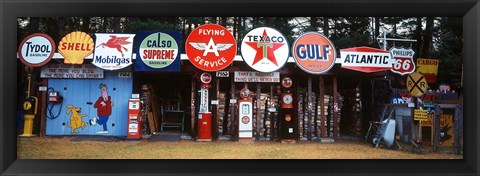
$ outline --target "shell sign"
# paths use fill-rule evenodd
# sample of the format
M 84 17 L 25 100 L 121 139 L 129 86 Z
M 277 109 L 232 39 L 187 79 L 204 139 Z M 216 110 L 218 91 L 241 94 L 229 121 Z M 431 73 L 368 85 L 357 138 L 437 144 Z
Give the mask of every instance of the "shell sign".
M 300 68 L 306 72 L 313 74 L 321 74 L 327 72 L 334 66 L 336 58 L 336 53 L 335 48 L 333 44 L 330 40 L 319 33 L 315 32 L 309 32 L 301 35 L 294 43 L 292 49 L 293 57 Z
M 59 44 L 58 51 L 64 58 L 64 63 L 67 64 L 82 64 L 85 57 L 89 56 L 93 51 L 94 44 L 93 40 L 87 33 L 83 32 L 80 32 L 76 31 L 78 32 L 73 32 L 68 34 L 62 38 Z

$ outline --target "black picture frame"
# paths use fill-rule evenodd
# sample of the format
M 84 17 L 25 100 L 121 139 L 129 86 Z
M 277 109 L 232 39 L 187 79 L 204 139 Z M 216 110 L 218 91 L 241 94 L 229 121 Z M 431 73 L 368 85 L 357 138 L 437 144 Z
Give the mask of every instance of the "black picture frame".
M 477 0 L 321 0 L 222 0 L 203 0 L 199 1 L 189 0 L 114 0 L 90 1 L 68 0 L 18 0 L 12 1 L 0 0 L 1 29 L 0 38 L 1 69 L 0 108 L 0 175 L 7 175 L 194 175 L 261 175 L 265 174 L 276 175 L 420 175 L 479 175 L 479 148 L 478 93 L 480 48 L 480 5 Z M 16 160 L 15 110 L 16 92 L 16 82 L 17 22 L 17 17 L 28 17 L 75 16 L 454 16 L 463 17 L 464 25 L 464 94 L 464 159 L 460 160 Z

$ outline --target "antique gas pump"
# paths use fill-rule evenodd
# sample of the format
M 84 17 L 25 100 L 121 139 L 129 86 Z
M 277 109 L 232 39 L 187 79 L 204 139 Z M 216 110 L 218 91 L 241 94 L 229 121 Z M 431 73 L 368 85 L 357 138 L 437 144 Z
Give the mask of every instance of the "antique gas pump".
M 26 137 L 30 137 L 35 135 L 32 134 L 33 124 L 33 120 L 36 114 L 37 114 L 38 104 L 38 100 L 35 96 L 30 96 L 30 93 L 31 75 L 33 72 L 33 68 L 27 66 L 26 68 L 25 66 L 25 70 L 27 73 L 27 83 L 28 81 L 27 90 L 27 96 L 24 101 L 22 107 L 25 112 L 24 115 L 24 133 L 19 136 Z
M 212 126 L 211 121 L 212 115 L 208 108 L 209 106 L 209 95 L 208 90 L 211 86 L 209 83 L 211 82 L 212 78 L 210 74 L 208 73 L 202 73 L 200 76 L 200 80 L 202 83 L 200 91 L 200 101 L 198 119 L 198 137 L 197 141 L 211 141 L 212 139 Z
M 133 98 L 128 100 L 128 125 L 127 140 L 139 140 L 142 138 L 142 134 L 141 127 L 142 127 L 141 122 L 141 102 L 139 98 Z
M 288 77 L 286 77 L 282 79 L 282 85 L 284 88 L 280 98 L 281 98 L 281 106 L 279 112 L 279 119 L 281 131 L 280 133 L 281 141 L 284 142 L 293 142 L 295 138 L 295 122 L 294 118 L 293 99 L 293 95 L 290 89 L 292 85 L 292 80 Z
M 240 97 L 242 98 L 239 102 L 238 106 L 239 112 L 238 110 L 239 116 L 238 114 L 239 122 L 239 141 L 252 141 L 253 137 L 253 126 L 252 121 L 253 117 L 253 108 L 251 96 L 251 91 L 245 86 L 240 92 Z

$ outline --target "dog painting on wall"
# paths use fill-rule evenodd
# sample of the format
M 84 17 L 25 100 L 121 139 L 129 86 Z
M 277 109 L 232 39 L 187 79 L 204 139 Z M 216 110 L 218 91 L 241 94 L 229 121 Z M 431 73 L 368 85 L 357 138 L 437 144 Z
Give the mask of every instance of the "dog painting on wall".
M 67 114 L 71 114 L 70 119 L 70 123 L 67 123 L 67 127 L 70 127 L 71 129 L 71 134 L 78 134 L 79 132 L 78 130 L 79 128 L 84 129 L 89 124 L 86 122 L 82 121 L 82 117 L 88 116 L 85 114 L 78 114 L 81 112 L 81 108 L 77 107 L 72 106 L 74 105 L 69 104 L 68 106 L 67 104 L 67 110 L 66 112 Z

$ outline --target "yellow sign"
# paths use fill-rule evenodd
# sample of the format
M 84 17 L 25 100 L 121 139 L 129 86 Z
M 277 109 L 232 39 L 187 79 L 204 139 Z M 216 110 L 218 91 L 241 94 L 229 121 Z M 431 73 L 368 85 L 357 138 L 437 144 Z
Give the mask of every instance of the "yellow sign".
M 414 120 L 423 121 L 427 121 L 428 119 L 428 111 L 426 110 L 421 110 L 415 109 L 414 112 Z
M 63 37 L 59 44 L 58 51 L 63 57 L 64 55 L 64 64 L 82 64 L 85 58 L 91 54 L 92 54 L 94 45 L 93 39 L 86 33 L 84 32 L 72 32 Z
M 454 128 L 453 119 L 453 115 L 449 114 L 441 114 L 440 117 L 440 139 L 439 144 L 442 146 L 453 146 Z M 426 121 L 422 121 L 422 126 L 425 127 L 431 127 L 430 133 L 431 139 L 430 139 L 433 146 L 434 130 L 433 122 L 434 114 L 428 114 L 427 118 L 429 119 Z
M 425 77 L 429 83 L 435 83 L 437 79 L 437 76 L 439 61 L 438 59 L 428 59 L 418 58 L 417 61 L 417 72 L 422 73 Z
M 407 88 L 412 96 L 415 97 L 419 97 L 423 95 L 427 90 L 428 89 L 428 85 L 426 80 L 424 76 L 422 74 L 415 72 L 408 76 L 406 82 Z

